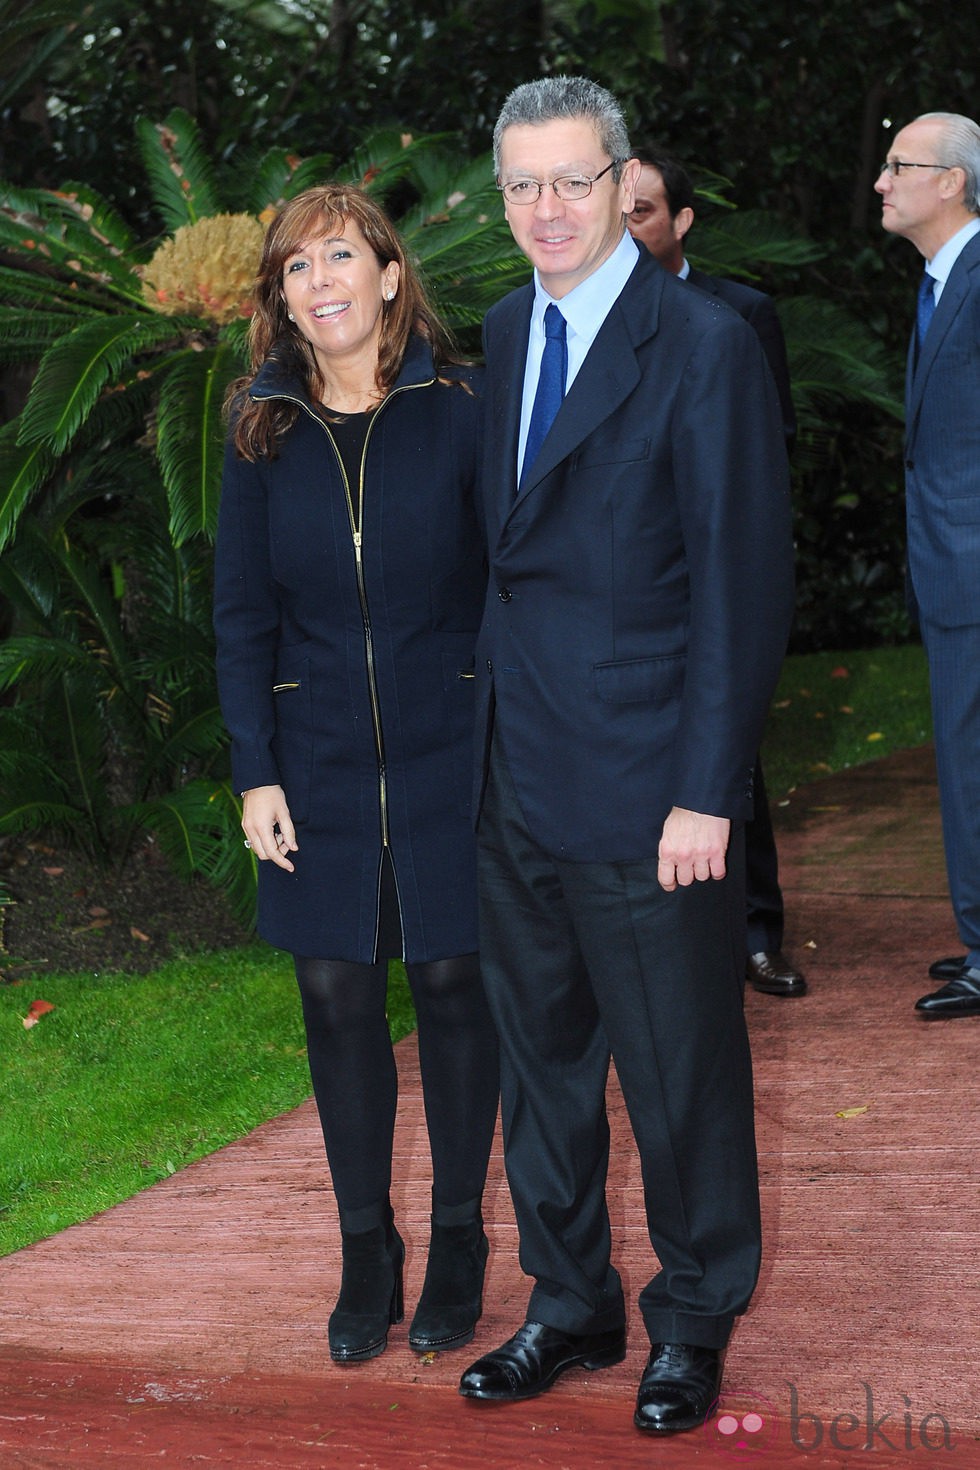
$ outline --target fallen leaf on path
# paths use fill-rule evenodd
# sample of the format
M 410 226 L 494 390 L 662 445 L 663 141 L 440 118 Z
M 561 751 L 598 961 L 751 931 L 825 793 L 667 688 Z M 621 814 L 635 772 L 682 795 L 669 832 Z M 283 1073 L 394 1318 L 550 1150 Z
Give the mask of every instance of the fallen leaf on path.
M 870 1109 L 870 1105 L 863 1105 L 846 1108 L 835 1113 L 835 1116 L 844 1119 L 848 1119 L 859 1116 L 867 1112 Z
M 849 670 L 843 666 L 839 666 L 830 671 L 830 678 L 835 679 L 845 679 L 849 678 Z
M 872 732 L 867 737 L 867 742 L 876 742 L 885 738 L 882 732 Z
M 147 943 L 151 942 L 149 936 L 135 926 L 131 926 L 130 931 L 131 937 Z
M 56 877 L 64 874 L 64 867 L 53 867 L 45 866 L 42 870 L 46 876 Z
M 23 1025 L 25 1029 L 29 1029 L 36 1025 L 40 1017 L 56 1008 L 52 1004 L 42 999 L 38 999 L 32 1002 L 29 1008 L 28 1013 L 23 1019 Z
M 89 915 L 94 918 L 104 918 L 108 916 L 108 911 L 105 907 L 97 906 L 91 906 L 88 910 Z

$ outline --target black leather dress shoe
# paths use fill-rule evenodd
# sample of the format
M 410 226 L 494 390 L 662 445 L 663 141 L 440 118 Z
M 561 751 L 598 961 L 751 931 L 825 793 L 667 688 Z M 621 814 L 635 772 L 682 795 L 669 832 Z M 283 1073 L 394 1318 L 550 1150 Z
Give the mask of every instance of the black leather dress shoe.
M 788 997 L 806 994 L 807 985 L 803 974 L 785 958 L 782 952 L 778 951 L 759 951 L 749 955 L 747 963 L 747 978 L 755 990 L 765 993 Z
M 919 999 L 914 1008 L 928 1019 L 951 1018 L 968 1015 L 980 1015 L 980 967 L 969 967 L 964 964 L 956 977 L 936 991 Z
M 714 1411 L 720 1392 L 725 1351 L 675 1343 L 654 1344 L 639 1387 L 634 1423 L 642 1430 L 665 1433 L 687 1430 L 702 1425 Z
M 966 964 L 966 956 L 953 956 L 936 961 L 930 965 L 928 971 L 929 976 L 939 980 L 946 981 L 957 978 Z
M 540 1323 L 527 1322 L 501 1348 L 480 1358 L 462 1376 L 458 1392 L 464 1396 L 484 1400 L 513 1401 L 529 1398 L 546 1391 L 564 1371 L 577 1367 L 593 1370 L 618 1364 L 625 1357 L 625 1328 L 594 1334 L 571 1334 Z

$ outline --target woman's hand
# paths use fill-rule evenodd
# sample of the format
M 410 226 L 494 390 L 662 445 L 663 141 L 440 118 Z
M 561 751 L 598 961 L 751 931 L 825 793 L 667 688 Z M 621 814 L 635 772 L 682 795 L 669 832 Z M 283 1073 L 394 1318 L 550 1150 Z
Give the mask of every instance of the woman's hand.
M 243 807 L 242 828 L 246 835 L 247 843 L 260 860 L 270 860 L 291 873 L 295 867 L 286 854 L 299 850 L 282 786 L 278 785 L 267 785 L 252 788 L 243 793 Z

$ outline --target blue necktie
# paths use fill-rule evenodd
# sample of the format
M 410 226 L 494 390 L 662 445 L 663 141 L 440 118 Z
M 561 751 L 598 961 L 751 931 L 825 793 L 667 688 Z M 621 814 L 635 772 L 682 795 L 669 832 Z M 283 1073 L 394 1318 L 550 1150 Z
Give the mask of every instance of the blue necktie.
M 543 318 L 546 338 L 526 442 L 521 475 L 522 484 L 538 453 L 557 414 L 564 396 L 567 366 L 566 323 L 556 304 L 550 303 Z
M 936 306 L 934 291 L 935 280 L 925 271 L 919 288 L 917 310 L 917 350 L 921 351 L 922 345 Z

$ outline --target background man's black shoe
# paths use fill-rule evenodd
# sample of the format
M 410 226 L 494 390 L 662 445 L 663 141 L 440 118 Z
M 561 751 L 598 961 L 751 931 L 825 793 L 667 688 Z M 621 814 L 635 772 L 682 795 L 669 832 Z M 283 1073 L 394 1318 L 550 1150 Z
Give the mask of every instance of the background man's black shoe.
M 950 1018 L 976 1014 L 980 1015 L 980 967 L 969 967 L 963 964 L 958 975 L 938 990 L 921 998 L 916 1002 L 915 1009 L 929 1019 Z
M 938 980 L 946 981 L 956 979 L 966 964 L 966 956 L 952 956 L 937 961 L 930 965 L 928 971 L 929 976 Z
M 806 993 L 807 987 L 804 976 L 779 950 L 773 951 L 759 951 L 749 955 L 747 963 L 747 979 L 758 992 L 783 996 L 798 996 Z

